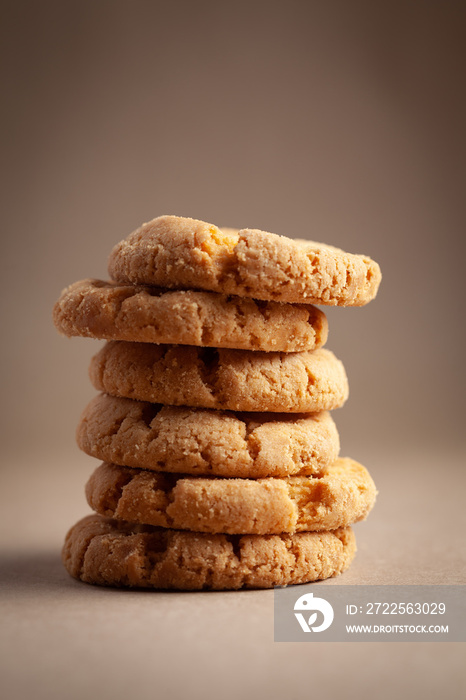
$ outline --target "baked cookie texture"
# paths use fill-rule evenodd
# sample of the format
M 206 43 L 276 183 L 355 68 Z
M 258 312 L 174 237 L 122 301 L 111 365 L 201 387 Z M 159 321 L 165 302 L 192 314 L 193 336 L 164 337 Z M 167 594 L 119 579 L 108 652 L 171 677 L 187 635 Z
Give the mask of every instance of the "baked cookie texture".
M 62 553 L 63 564 L 72 576 L 85 582 L 100 585 L 163 589 L 200 590 L 219 590 L 249 588 L 267 588 L 308 582 L 334 576 L 344 571 L 352 561 L 356 550 L 355 538 L 351 528 L 341 528 L 331 532 L 298 533 L 294 535 L 215 535 L 142 526 L 91 515 L 78 522 L 67 534 Z
M 157 403 L 242 411 L 283 412 L 300 413 L 330 410 L 342 406 L 348 397 L 348 382 L 343 365 L 332 352 L 324 348 L 309 352 L 287 353 L 205 348 L 189 346 L 163 345 L 109 341 L 92 359 L 89 372 L 92 383 L 97 390 L 113 395 Z
M 161 216 L 141 226 L 114 248 L 109 259 L 109 273 L 111 278 L 121 283 L 142 284 L 169 287 L 203 289 L 259 299 L 296 303 L 311 303 L 327 305 L 358 306 L 366 304 L 376 296 L 381 277 L 379 265 L 366 256 L 350 254 L 336 248 L 311 241 L 297 240 L 254 229 L 220 229 L 216 226 L 199 220 L 174 216 Z
M 314 349 L 323 346 L 327 340 L 328 326 L 325 313 L 310 304 L 293 305 L 270 301 L 263 301 L 205 291 L 187 290 L 174 291 L 152 286 L 136 286 L 92 279 L 87 279 L 75 283 L 64 290 L 54 307 L 53 317 L 56 328 L 65 336 L 78 336 L 101 339 L 258 350 L 291 352 Z
M 53 310 L 54 323 L 61 334 L 107 340 L 91 362 L 89 373 L 93 386 L 101 392 L 83 411 L 76 435 L 80 449 L 103 461 L 86 484 L 86 498 L 96 513 L 81 520 L 67 534 L 61 557 L 70 575 L 89 583 L 108 586 L 187 590 L 220 590 L 282 586 L 324 579 L 342 573 L 352 561 L 357 547 L 350 525 L 366 518 L 378 492 L 366 468 L 349 458 L 339 458 L 339 436 L 329 412 L 343 405 L 348 397 L 348 382 L 343 364 L 325 347 L 329 327 L 324 313 L 313 305 L 363 306 L 376 296 L 382 276 L 378 264 L 366 256 L 350 254 L 330 246 L 305 240 L 307 230 L 293 239 L 254 229 L 223 229 L 199 220 L 164 215 L 144 224 L 114 248 L 109 259 L 110 281 L 86 279 L 65 288 Z
M 209 476 L 254 478 L 296 475 L 318 475 L 337 458 L 339 451 L 339 434 L 329 412 L 306 414 L 237 413 L 215 410 L 162 405 L 99 394 L 88 405 L 81 416 L 76 435 L 78 446 L 86 453 L 101 460 L 126 466 L 160 471 Z
M 164 527 L 211 533 L 242 534 L 273 534 L 333 530 L 365 519 L 375 502 L 376 488 L 368 472 L 363 466 L 347 457 L 329 466 L 321 477 L 298 477 L 249 479 L 187 477 L 130 468 L 104 463 L 94 471 L 86 486 L 86 496 L 90 507 L 101 515 L 123 520 Z

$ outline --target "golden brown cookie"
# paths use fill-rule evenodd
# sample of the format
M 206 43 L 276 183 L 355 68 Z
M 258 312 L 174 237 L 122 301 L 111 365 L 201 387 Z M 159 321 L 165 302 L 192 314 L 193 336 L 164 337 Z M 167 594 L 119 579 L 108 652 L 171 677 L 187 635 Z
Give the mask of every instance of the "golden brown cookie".
M 258 535 L 330 530 L 349 525 L 366 518 L 375 501 L 376 488 L 367 470 L 354 460 L 343 458 L 328 466 L 321 477 L 293 477 L 256 479 L 182 477 L 173 474 L 159 473 L 104 463 L 95 470 L 86 486 L 86 495 L 89 505 L 99 514 L 117 519 L 164 527 L 211 533 L 254 534 Z
M 223 293 L 284 302 L 350 306 L 362 306 L 376 296 L 381 277 L 380 269 L 377 263 L 365 256 L 350 254 L 333 247 L 310 241 L 297 240 L 254 229 L 219 229 L 214 225 L 198 220 L 174 216 L 161 216 L 143 225 L 114 247 L 109 259 L 109 273 L 112 279 L 122 283 L 157 285 L 167 287 L 205 289 Z M 298 238 L 306 235 L 309 231 L 300 231 Z
M 246 536 L 211 535 L 186 531 L 169 530 L 120 522 L 93 515 L 80 520 L 67 534 L 62 554 L 63 562 L 68 572 L 74 577 L 88 583 L 108 586 L 190 590 L 218 590 L 248 588 L 266 588 L 302 583 L 335 576 L 347 569 L 357 549 L 352 528 L 341 528 L 332 532 L 300 533 L 293 535 Z
M 163 345 L 109 341 L 92 360 L 90 367 L 90 377 L 95 389 L 114 395 L 157 403 L 242 411 L 283 412 L 307 413 L 333 409 L 342 406 L 348 396 L 348 383 L 343 364 L 325 347 L 311 352 L 286 353 L 204 348 L 189 346 Z
M 293 305 L 270 301 L 260 301 L 237 296 L 231 296 L 205 291 L 171 291 L 159 287 L 124 285 L 92 279 L 87 279 L 76 283 L 65 289 L 54 307 L 53 317 L 56 328 L 66 336 L 80 336 L 102 339 L 246 349 L 253 350 L 294 352 L 314 349 L 325 344 L 328 333 L 327 319 L 322 311 L 309 304 Z
M 320 474 L 325 467 L 336 460 L 339 450 L 339 435 L 329 412 L 310 414 L 235 413 L 215 410 L 167 406 L 101 394 L 93 399 L 83 412 L 77 431 L 77 444 L 86 453 L 101 460 L 127 466 L 162 471 L 188 474 L 251 478 Z

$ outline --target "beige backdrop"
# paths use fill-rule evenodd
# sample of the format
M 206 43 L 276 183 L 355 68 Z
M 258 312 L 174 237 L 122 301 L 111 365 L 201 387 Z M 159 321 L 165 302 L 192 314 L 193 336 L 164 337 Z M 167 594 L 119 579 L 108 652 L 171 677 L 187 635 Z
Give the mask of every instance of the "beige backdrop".
M 50 321 L 51 307 L 63 286 L 86 276 L 106 276 L 106 258 L 112 246 L 140 223 L 163 213 L 193 216 L 224 225 L 256 227 L 287 235 L 311 238 L 370 255 L 380 262 L 384 277 L 378 300 L 364 309 L 331 311 L 329 346 L 346 362 L 352 398 L 337 416 L 348 449 L 364 449 L 364 442 L 441 446 L 463 440 L 463 312 L 465 104 L 461 73 L 466 53 L 461 43 L 463 12 L 458 3 L 400 3 L 382 3 L 245 3 L 185 2 L 7 3 L 2 159 L 5 164 L 2 268 L 4 403 L 5 442 L 16 451 L 18 444 L 66 448 L 77 412 L 91 392 L 86 381 L 87 363 L 97 344 L 87 341 L 66 342 L 55 334 Z
M 39 551 L 57 552 L 65 529 L 87 509 L 81 489 L 94 463 L 74 446 L 74 429 L 83 406 L 95 394 L 87 379 L 87 364 L 98 342 L 58 337 L 51 323 L 51 308 L 63 287 L 80 278 L 106 276 L 106 259 L 112 246 L 142 222 L 164 213 L 192 216 L 226 226 L 255 227 L 287 235 L 324 241 L 357 253 L 366 253 L 382 264 L 383 280 L 377 300 L 364 309 L 331 309 L 329 347 L 345 362 L 350 382 L 350 401 L 335 414 L 344 452 L 368 465 L 380 489 L 379 509 L 361 529 L 363 569 L 353 568 L 355 581 L 396 579 L 402 582 L 433 581 L 437 570 L 446 572 L 442 583 L 463 579 L 458 564 L 464 549 L 461 537 L 464 481 L 464 415 L 465 103 L 463 70 L 466 63 L 464 2 L 367 1 L 337 2 L 173 2 L 115 1 L 44 2 L 2 2 L 3 26 L 2 194 L 4 198 L 1 265 L 2 341 L 2 484 L 5 549 L 24 551 L 26 562 L 15 580 L 16 584 L 33 572 L 27 563 Z M 424 645 L 416 676 L 427 699 L 442 679 L 427 674 L 432 646 Z M 442 646 L 440 655 L 456 685 L 460 668 Z M 329 654 L 319 665 L 321 698 L 332 666 Z M 45 693 L 64 688 L 45 663 Z M 72 652 L 54 638 L 70 674 Z M 288 681 L 283 676 L 268 687 L 286 691 Z M 390 677 L 386 695 L 399 691 L 396 678 Z M 234 660 L 248 663 L 237 640 Z M 389 645 L 393 663 L 404 663 L 401 654 Z M 270 644 L 270 619 L 261 642 Z M 209 689 L 205 675 L 195 687 Z M 36 662 L 40 642 L 29 652 Z M 18 683 L 15 698 L 29 687 Z M 297 665 L 310 653 L 300 649 Z M 15 638 L 20 650 L 28 636 Z M 280 658 L 270 645 L 270 660 Z

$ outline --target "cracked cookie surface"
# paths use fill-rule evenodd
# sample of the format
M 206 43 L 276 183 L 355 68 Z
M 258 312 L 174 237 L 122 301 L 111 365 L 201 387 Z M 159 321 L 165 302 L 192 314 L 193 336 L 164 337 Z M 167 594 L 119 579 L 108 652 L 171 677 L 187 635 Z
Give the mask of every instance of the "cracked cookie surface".
M 64 335 L 103 339 L 247 349 L 254 350 L 291 352 L 314 349 L 325 345 L 328 333 L 328 324 L 324 313 L 310 304 L 293 305 L 271 301 L 258 301 L 253 299 L 205 291 L 183 290 L 174 291 L 157 287 L 125 285 L 93 279 L 87 279 L 75 283 L 64 290 L 54 307 L 53 317 L 56 328 Z
M 104 463 L 95 470 L 86 485 L 86 495 L 89 505 L 101 515 L 122 520 L 164 527 L 210 533 L 245 534 L 273 534 L 333 530 L 365 519 L 375 502 L 376 488 L 367 470 L 360 464 L 349 458 L 340 458 L 319 477 L 294 477 L 257 479 L 185 477 Z
M 324 348 L 296 353 L 287 353 L 205 348 L 189 346 L 161 345 L 110 340 L 91 360 L 89 374 L 95 388 L 108 394 L 155 403 L 243 411 L 308 413 L 334 409 L 343 405 L 348 396 L 348 382 L 343 365 L 332 352 Z
M 215 410 L 163 405 L 100 394 L 89 403 L 81 416 L 76 435 L 79 447 L 88 454 L 104 461 L 131 467 L 188 474 L 251 478 L 320 474 L 325 467 L 335 461 L 339 452 L 339 436 L 334 422 L 329 412 L 306 414 L 237 413 Z
M 70 575 L 87 583 L 107 586 L 189 590 L 221 590 L 247 588 L 267 588 L 308 582 L 338 575 L 348 568 L 356 551 L 356 542 L 351 528 L 340 528 L 332 532 L 306 533 L 260 536 L 254 535 L 232 536 L 222 534 L 216 535 L 143 526 L 112 520 L 92 514 L 78 522 L 67 534 L 62 552 L 62 560 Z
M 329 305 L 362 306 L 375 297 L 381 280 L 380 265 L 366 256 L 350 254 L 334 247 L 310 241 L 300 240 L 307 231 L 299 231 L 297 240 L 255 229 L 220 229 L 215 225 L 194 219 L 174 216 L 161 216 L 143 225 L 114 247 L 109 258 L 109 273 L 112 279 L 123 283 L 157 285 L 167 287 L 205 289 L 228 294 L 294 303 L 311 303 Z

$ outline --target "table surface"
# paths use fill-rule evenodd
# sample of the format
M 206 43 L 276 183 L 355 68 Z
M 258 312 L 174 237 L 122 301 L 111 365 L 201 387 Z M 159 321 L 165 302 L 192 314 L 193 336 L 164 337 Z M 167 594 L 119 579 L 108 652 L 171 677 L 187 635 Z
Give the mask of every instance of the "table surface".
M 82 488 L 94 464 L 71 448 L 69 456 L 58 455 L 33 463 L 27 457 L 11 459 L 2 477 L 1 585 L 2 589 L 1 675 L 9 698 L 81 698 L 90 691 L 100 698 L 124 698 L 130 693 L 141 698 L 237 698 L 239 694 L 260 698 L 300 698 L 316 693 L 320 698 L 333 697 L 344 689 L 345 697 L 364 698 L 377 690 L 377 698 L 413 695 L 434 698 L 458 697 L 466 679 L 464 668 L 464 645 L 449 643 L 342 643 L 318 644 L 274 643 L 273 638 L 273 591 L 207 592 L 152 592 L 117 590 L 94 587 L 72 580 L 60 564 L 62 537 L 71 524 L 88 512 Z M 354 526 L 359 547 L 357 557 L 346 574 L 328 581 L 326 585 L 357 584 L 465 584 L 464 454 L 419 454 L 406 452 L 373 457 L 371 470 L 379 490 L 377 505 L 367 521 Z

